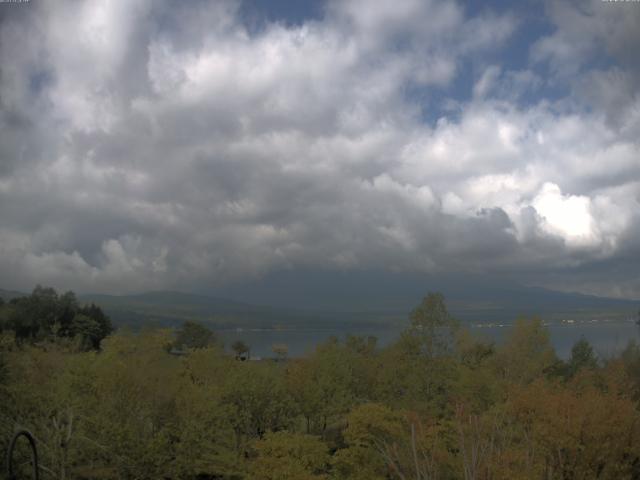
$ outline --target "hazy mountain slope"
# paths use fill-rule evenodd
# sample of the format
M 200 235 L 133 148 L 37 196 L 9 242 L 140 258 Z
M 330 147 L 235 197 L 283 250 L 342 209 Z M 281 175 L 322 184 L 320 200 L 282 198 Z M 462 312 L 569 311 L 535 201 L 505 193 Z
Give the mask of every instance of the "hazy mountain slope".
M 149 292 L 141 294 L 119 296 L 97 294 L 79 296 L 82 302 L 93 302 L 101 306 L 116 324 L 137 326 L 141 324 L 173 326 L 189 319 L 204 322 L 219 328 L 231 328 L 235 327 L 258 328 L 319 326 L 328 326 L 348 321 L 358 321 L 358 315 L 350 313 L 336 313 L 329 316 L 322 312 L 254 305 L 220 298 L 177 292 Z
M 305 275 L 289 273 L 268 276 L 263 280 L 216 290 L 216 296 L 169 291 L 122 295 L 88 294 L 79 296 L 80 301 L 99 304 L 117 325 L 129 325 L 136 328 L 143 326 L 175 326 L 188 319 L 205 322 L 216 328 L 302 328 L 330 327 L 347 323 L 360 324 L 404 324 L 409 313 L 428 291 L 440 291 L 444 293 L 451 312 L 462 321 L 490 323 L 495 322 L 508 323 L 520 316 L 538 315 L 547 320 L 615 318 L 635 318 L 640 307 L 640 302 L 553 291 L 540 288 L 494 282 L 477 278 L 428 277 L 408 274 L 389 274 L 377 272 L 359 273 L 333 273 Z M 0 297 L 6 300 L 24 293 L 0 289 Z
M 5 301 L 7 301 L 13 298 L 19 297 L 27 295 L 26 293 L 10 290 L 8 290 L 0 289 L 0 298 L 1 298 Z
M 216 290 L 217 295 L 254 304 L 261 304 L 283 307 L 305 308 L 328 312 L 343 311 L 393 315 L 406 315 L 428 291 L 438 291 L 444 294 L 451 311 L 463 320 L 482 321 L 511 320 L 520 315 L 538 315 L 551 318 L 586 315 L 599 317 L 612 315 L 619 316 L 633 315 L 640 306 L 640 301 L 614 299 L 522 286 L 515 282 L 508 283 L 481 276 L 454 276 L 383 272 L 377 271 L 355 272 L 327 272 L 284 271 L 272 274 L 258 280 L 230 286 Z
M 144 324 L 173 326 L 187 319 L 202 321 L 218 328 L 265 328 L 282 327 L 309 328 L 330 327 L 347 323 L 362 324 L 401 324 L 405 322 L 410 311 L 420 301 L 420 295 L 404 307 L 339 310 L 288 308 L 281 306 L 263 306 L 213 297 L 176 292 L 150 292 L 145 294 L 122 296 L 100 295 L 84 295 L 79 298 L 86 302 L 92 301 L 102 306 L 116 324 L 138 326 Z M 488 295 L 482 298 L 457 292 L 447 300 L 453 314 L 462 321 L 473 322 L 511 322 L 519 316 L 537 315 L 547 320 L 574 319 L 632 318 L 640 307 L 638 302 L 564 293 L 535 288 L 515 287 L 510 290 L 500 289 L 484 292 Z

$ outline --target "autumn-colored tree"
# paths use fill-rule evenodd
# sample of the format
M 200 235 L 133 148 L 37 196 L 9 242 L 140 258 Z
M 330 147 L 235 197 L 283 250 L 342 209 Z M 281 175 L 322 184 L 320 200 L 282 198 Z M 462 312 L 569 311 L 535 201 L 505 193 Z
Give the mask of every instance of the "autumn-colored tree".
M 636 478 L 640 456 L 640 416 L 632 399 L 621 397 L 592 387 L 575 391 L 569 386 L 550 383 L 544 379 L 540 379 L 527 386 L 514 389 L 510 402 L 510 410 L 516 421 L 521 424 L 528 439 L 533 467 L 545 478 L 580 479 L 598 478 L 611 479 Z
M 353 409 L 347 418 L 347 427 L 343 433 L 347 447 L 336 452 L 333 460 L 334 466 L 340 478 L 351 478 L 355 480 L 382 480 L 388 477 L 392 469 L 391 463 L 398 442 L 403 434 L 403 420 L 402 416 L 383 405 L 370 403 L 359 406 Z
M 29 301 L 17 300 L 0 307 L 0 319 L 10 321 L 18 310 L 37 314 L 21 324 L 27 334 L 16 344 L 16 324 L 0 333 L 0 449 L 18 426 L 32 430 L 40 447 L 42 474 L 54 479 L 234 479 L 475 480 L 640 479 L 640 348 L 632 342 L 619 356 L 598 360 L 586 340 L 577 342 L 568 361 L 557 359 L 545 327 L 539 320 L 521 320 L 510 330 L 504 343 L 497 346 L 449 323 L 442 296 L 429 295 L 412 316 L 412 323 L 398 340 L 381 349 L 372 338 L 350 336 L 342 343 L 335 337 L 321 344 L 311 354 L 284 362 L 263 361 L 239 362 L 216 342 L 192 343 L 190 348 L 175 352 L 175 333 L 169 330 L 122 331 L 108 335 L 97 307 L 78 305 L 75 296 L 38 287 Z M 201 329 L 189 327 L 184 338 L 200 342 Z
M 544 327 L 541 320 L 537 318 L 528 320 L 524 319 L 517 320 L 508 335 L 506 342 L 499 349 L 494 357 L 494 366 L 501 377 L 507 381 L 519 383 L 528 383 L 539 377 L 556 364 L 557 359 L 549 337 L 549 333 Z
M 327 446 L 317 437 L 309 435 L 280 431 L 266 434 L 263 438 L 253 444 L 256 451 L 256 458 L 250 463 L 248 480 L 317 480 L 326 479 L 330 459 Z

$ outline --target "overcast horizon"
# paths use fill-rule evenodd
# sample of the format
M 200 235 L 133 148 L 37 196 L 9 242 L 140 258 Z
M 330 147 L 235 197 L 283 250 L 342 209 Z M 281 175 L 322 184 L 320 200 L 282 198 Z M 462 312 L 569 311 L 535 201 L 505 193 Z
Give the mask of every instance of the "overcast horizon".
M 576 1 L 473 2 L 405 1 L 219 1 L 31 2 L 0 4 L 0 289 L 30 290 L 36 283 L 84 292 L 125 293 L 153 290 L 212 291 L 291 271 L 303 281 L 315 272 L 380 273 L 485 279 L 620 298 L 640 298 L 640 2 Z

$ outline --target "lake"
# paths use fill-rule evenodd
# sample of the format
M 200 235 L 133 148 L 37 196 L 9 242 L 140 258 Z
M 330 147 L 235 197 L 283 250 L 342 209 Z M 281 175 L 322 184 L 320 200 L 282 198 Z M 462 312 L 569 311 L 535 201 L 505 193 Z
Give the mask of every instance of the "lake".
M 235 340 L 242 340 L 251 347 L 251 356 L 256 357 L 273 357 L 272 346 L 276 344 L 287 344 L 290 356 L 295 357 L 303 356 L 314 350 L 315 346 L 333 336 L 343 340 L 349 334 L 365 336 L 372 335 L 378 338 L 378 346 L 385 346 L 397 339 L 401 331 L 399 327 L 369 326 L 359 326 L 351 324 L 344 327 L 298 329 L 227 329 L 218 331 L 228 351 Z M 600 320 L 596 321 L 583 321 L 572 323 L 556 323 L 547 325 L 554 346 L 559 357 L 566 359 L 570 356 L 572 346 L 582 337 L 588 340 L 600 357 L 609 357 L 618 353 L 633 339 L 640 342 L 640 328 L 631 320 L 625 321 L 617 320 L 613 321 Z M 508 333 L 511 325 L 470 325 L 471 331 L 487 339 L 491 339 L 497 343 L 502 342 Z

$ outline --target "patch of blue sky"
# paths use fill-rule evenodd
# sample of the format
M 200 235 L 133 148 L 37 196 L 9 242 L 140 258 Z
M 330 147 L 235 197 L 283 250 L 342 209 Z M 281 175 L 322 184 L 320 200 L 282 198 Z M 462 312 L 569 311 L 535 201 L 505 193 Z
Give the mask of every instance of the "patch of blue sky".
M 501 87 L 487 93 L 488 97 L 507 99 L 517 108 L 526 108 L 542 101 L 554 103 L 572 95 L 573 79 L 559 77 L 546 61 L 532 61 L 531 50 L 536 41 L 552 34 L 555 28 L 547 15 L 544 2 L 537 0 L 524 0 L 517 2 L 502 0 L 479 2 L 472 0 L 459 1 L 467 19 L 495 15 L 510 15 L 516 22 L 515 30 L 502 45 L 463 57 L 458 60 L 454 77 L 447 85 L 439 86 L 430 85 L 425 87 L 410 83 L 400 86 L 407 101 L 415 106 L 423 122 L 433 126 L 443 117 L 456 121 L 464 105 L 474 99 L 474 87 L 488 68 L 494 66 L 499 68 L 500 73 L 497 81 Z M 325 14 L 326 0 L 243 0 L 239 12 L 241 18 L 251 33 L 258 33 L 271 23 L 279 23 L 289 27 L 301 26 L 306 22 L 322 20 Z M 510 85 L 506 77 L 529 71 L 538 81 L 513 92 L 508 91 Z M 581 71 L 609 68 L 616 64 L 605 55 L 598 55 L 583 65 Z M 401 52 L 411 41 L 400 37 L 395 39 L 394 48 Z
M 413 101 L 421 102 L 422 121 L 433 126 L 439 119 L 444 117 L 455 121 L 463 110 L 462 106 L 474 99 L 474 87 L 489 67 L 497 67 L 500 73 L 497 80 L 503 87 L 486 95 L 508 100 L 519 108 L 525 108 L 543 101 L 555 102 L 570 95 L 570 85 L 566 82 L 559 82 L 555 79 L 546 62 L 533 62 L 531 58 L 531 49 L 537 40 L 553 33 L 554 27 L 546 15 L 543 3 L 539 1 L 523 1 L 516 4 L 502 0 L 495 0 L 488 2 L 469 1 L 461 3 L 468 19 L 480 16 L 497 15 L 510 15 L 516 22 L 515 29 L 508 39 L 500 46 L 464 57 L 457 62 L 455 78 L 447 85 L 439 88 L 429 87 L 424 89 L 416 88 L 406 90 Z M 528 71 L 540 80 L 517 91 L 505 91 L 504 87 L 510 87 L 505 77 L 521 74 Z

